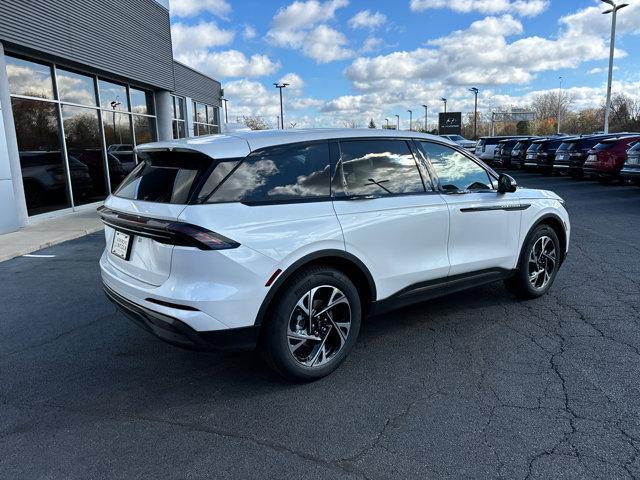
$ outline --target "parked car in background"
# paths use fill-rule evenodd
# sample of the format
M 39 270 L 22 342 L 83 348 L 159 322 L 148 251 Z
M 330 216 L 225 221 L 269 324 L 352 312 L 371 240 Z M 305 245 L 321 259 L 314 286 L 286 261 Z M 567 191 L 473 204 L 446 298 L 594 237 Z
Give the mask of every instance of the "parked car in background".
M 506 168 L 512 168 L 512 152 L 516 145 L 522 141 L 529 139 L 513 138 L 507 138 L 499 141 L 497 146 L 494 152 L 493 165 L 497 167 Z
M 524 165 L 527 150 L 531 145 L 534 141 L 542 139 L 539 137 L 531 137 L 526 139 L 520 139 L 514 146 L 511 152 L 511 164 L 512 168 L 522 168 Z
M 634 144 L 627 152 L 627 157 L 625 162 L 621 171 L 621 178 L 632 182 L 640 186 L 640 141 Z
M 559 136 L 539 140 L 535 140 L 531 145 L 527 151 L 524 166 L 530 169 L 536 169 L 542 173 L 549 174 L 552 172 L 553 164 L 556 151 L 561 144 L 565 141 L 566 137 L 560 137 Z
M 439 136 L 454 142 L 469 151 L 474 152 L 476 147 L 477 142 L 475 141 L 469 140 L 465 138 L 460 135 L 441 135 Z
M 502 140 L 514 138 L 515 139 L 527 138 L 527 136 L 494 136 L 492 137 L 481 137 L 478 141 L 475 150 L 475 155 L 481 159 L 488 162 L 492 162 L 494 157 L 494 153 L 495 149 L 500 141 Z
M 553 170 L 560 172 L 568 172 L 571 177 L 580 178 L 584 175 L 582 168 L 587 156 L 589 150 L 603 140 L 617 136 L 613 134 L 596 134 L 592 135 L 579 136 L 565 139 L 565 144 L 556 156 L 553 163 Z
M 620 178 L 620 174 L 627 157 L 627 150 L 640 139 L 640 135 L 637 136 L 627 136 L 607 139 L 603 140 L 588 152 L 587 158 L 583 166 L 584 175 L 593 178 L 597 178 L 603 180 L 608 180 Z
M 354 348 L 363 317 L 497 280 L 504 280 L 508 290 L 522 299 L 539 297 L 550 290 L 568 251 L 571 224 L 561 198 L 549 191 L 517 187 L 514 178 L 498 174 L 456 144 L 435 136 L 406 131 L 341 129 L 294 129 L 244 132 L 138 145 L 139 164 L 99 210 L 105 226 L 106 247 L 99 262 L 106 296 L 141 327 L 171 344 L 192 348 L 251 348 L 259 345 L 267 363 L 289 379 L 312 380 L 331 374 Z

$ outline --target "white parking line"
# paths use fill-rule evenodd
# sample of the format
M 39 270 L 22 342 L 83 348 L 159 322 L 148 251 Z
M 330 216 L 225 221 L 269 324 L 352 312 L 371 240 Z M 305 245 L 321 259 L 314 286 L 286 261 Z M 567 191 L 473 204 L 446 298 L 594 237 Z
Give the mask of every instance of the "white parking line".
M 52 258 L 56 257 L 56 255 L 52 255 L 34 254 L 26 254 L 22 256 L 24 257 L 33 258 Z

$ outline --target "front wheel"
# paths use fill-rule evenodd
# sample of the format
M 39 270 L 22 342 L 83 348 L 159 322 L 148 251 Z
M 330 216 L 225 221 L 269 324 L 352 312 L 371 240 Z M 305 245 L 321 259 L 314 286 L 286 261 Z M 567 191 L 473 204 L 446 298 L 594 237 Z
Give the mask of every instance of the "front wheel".
M 337 368 L 352 350 L 359 332 L 361 321 L 361 305 L 357 290 L 348 277 L 338 270 L 328 267 L 319 266 L 306 269 L 296 274 L 287 282 L 278 296 L 267 322 L 261 342 L 261 349 L 268 363 L 278 372 L 285 377 L 293 380 L 308 381 L 324 377 Z
M 530 299 L 540 297 L 548 291 L 554 282 L 559 266 L 561 256 L 560 245 L 556 232 L 550 227 L 546 225 L 540 225 L 528 237 L 522 252 L 517 270 L 514 276 L 505 281 L 506 288 L 518 297 Z

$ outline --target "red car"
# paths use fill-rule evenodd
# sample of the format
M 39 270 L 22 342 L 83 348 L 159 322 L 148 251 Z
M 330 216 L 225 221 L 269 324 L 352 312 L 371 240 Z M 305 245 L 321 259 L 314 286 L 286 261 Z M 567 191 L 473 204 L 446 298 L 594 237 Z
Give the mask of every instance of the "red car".
M 587 159 L 583 166 L 583 171 L 585 176 L 594 177 L 606 180 L 620 177 L 620 173 L 626 159 L 626 152 L 634 143 L 640 141 L 640 133 L 639 135 L 620 137 L 603 140 L 592 149 L 588 153 Z

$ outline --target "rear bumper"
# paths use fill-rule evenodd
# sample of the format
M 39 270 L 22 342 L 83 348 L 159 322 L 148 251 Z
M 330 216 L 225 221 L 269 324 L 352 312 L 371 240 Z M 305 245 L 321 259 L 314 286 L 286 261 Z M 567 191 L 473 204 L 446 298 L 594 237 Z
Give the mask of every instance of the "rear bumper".
M 630 180 L 637 182 L 640 181 L 640 167 L 638 168 L 625 167 L 621 170 L 621 176 L 623 179 Z
M 134 303 L 120 295 L 103 283 L 103 289 L 108 299 L 112 302 L 130 319 L 136 324 L 148 332 L 169 343 L 184 348 L 196 350 L 247 350 L 255 348 L 257 342 L 259 327 L 255 326 L 212 331 L 196 331 L 185 323 L 177 319 Z

